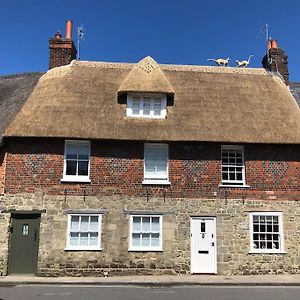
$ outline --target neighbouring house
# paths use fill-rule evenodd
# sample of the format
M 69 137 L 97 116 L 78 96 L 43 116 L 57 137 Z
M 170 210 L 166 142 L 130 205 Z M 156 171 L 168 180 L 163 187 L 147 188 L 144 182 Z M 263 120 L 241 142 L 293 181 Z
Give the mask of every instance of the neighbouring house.
M 300 120 L 300 110 L 287 85 L 289 77 L 280 78 L 269 67 L 240 69 L 219 67 L 157 64 L 150 56 L 135 64 L 75 61 L 76 51 L 71 35 L 72 29 L 68 21 L 66 39 L 57 33 L 50 41 L 50 70 L 44 74 L 39 73 L 0 77 L 1 156 L 0 165 L 0 229 L 0 274 L 32 273 L 42 276 L 90 276 L 142 274 L 263 274 L 300 273 Z M 275 48 L 274 44 L 269 50 L 270 57 Z

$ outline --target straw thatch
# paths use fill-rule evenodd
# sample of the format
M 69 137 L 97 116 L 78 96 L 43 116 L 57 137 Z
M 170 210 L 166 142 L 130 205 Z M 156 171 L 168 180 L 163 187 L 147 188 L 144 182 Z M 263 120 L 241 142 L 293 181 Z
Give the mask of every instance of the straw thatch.
M 26 73 L 22 74 L 18 74 L 6 76 L 0 76 L 0 132 L 1 137 L 6 128 L 21 108 L 27 99 L 29 95 L 33 89 L 38 80 L 42 75 L 42 73 Z
M 148 56 L 135 65 L 129 73 L 125 80 L 123 82 L 118 90 L 119 95 L 120 94 L 128 92 L 153 92 L 170 94 L 174 94 L 174 90 L 172 86 L 164 74 L 161 70 L 159 66 L 152 58 Z
M 138 88 L 140 83 L 132 81 L 127 85 L 135 66 L 134 64 L 79 62 L 75 61 L 71 65 L 53 69 L 49 71 L 42 77 L 25 105 L 6 132 L 5 136 L 82 138 L 87 139 L 114 139 L 156 141 L 211 141 L 235 143 L 300 143 L 300 111 L 295 100 L 285 85 L 280 79 L 269 74 L 263 69 L 246 69 L 168 65 L 159 65 L 160 69 L 174 91 L 174 100 L 167 108 L 167 119 L 146 119 L 126 117 L 126 105 L 117 101 L 118 93 L 134 86 Z M 153 92 L 155 84 L 143 85 L 149 87 L 148 91 Z
M 299 107 L 300 107 L 300 82 L 296 82 L 298 83 L 290 83 L 290 87 L 291 91 L 297 102 Z

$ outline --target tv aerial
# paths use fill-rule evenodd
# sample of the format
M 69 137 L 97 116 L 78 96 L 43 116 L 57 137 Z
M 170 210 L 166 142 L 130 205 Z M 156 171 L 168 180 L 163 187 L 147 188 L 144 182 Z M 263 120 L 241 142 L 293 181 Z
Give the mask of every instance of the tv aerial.
M 84 40 L 85 32 L 83 25 L 77 27 L 77 59 L 80 60 L 80 47 L 81 41 L 83 41 Z

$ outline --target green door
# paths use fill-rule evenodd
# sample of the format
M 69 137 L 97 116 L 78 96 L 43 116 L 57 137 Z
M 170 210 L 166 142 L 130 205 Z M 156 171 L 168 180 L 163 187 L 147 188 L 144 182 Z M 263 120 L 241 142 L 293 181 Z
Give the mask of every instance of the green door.
M 10 242 L 9 257 L 9 261 L 8 270 L 9 274 L 35 274 L 37 270 L 38 247 L 39 241 L 40 214 L 12 214 L 11 227 L 10 231 L 11 233 Z

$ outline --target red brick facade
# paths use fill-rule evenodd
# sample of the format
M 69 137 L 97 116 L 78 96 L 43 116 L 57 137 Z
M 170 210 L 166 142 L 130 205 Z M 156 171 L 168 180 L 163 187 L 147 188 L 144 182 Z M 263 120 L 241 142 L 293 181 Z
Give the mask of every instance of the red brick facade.
M 5 152 L 2 147 L 0 154 L 0 195 L 4 193 L 4 186 L 5 170 Z
M 91 146 L 90 176 L 91 184 L 60 183 L 63 174 L 64 154 L 64 139 L 10 139 L 7 150 L 7 158 L 5 180 L 5 193 L 12 194 L 26 192 L 32 193 L 37 189 L 41 189 L 47 194 L 105 195 L 118 194 L 149 197 L 153 196 L 173 198 L 178 197 L 186 198 L 203 197 L 210 199 L 231 197 L 240 199 L 293 200 L 300 200 L 300 145 L 244 145 L 246 176 L 246 183 L 250 188 L 223 188 L 219 187 L 221 180 L 221 143 L 169 143 L 169 174 L 170 186 L 155 186 L 143 185 L 143 166 L 144 142 L 110 141 L 92 141 Z

